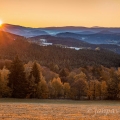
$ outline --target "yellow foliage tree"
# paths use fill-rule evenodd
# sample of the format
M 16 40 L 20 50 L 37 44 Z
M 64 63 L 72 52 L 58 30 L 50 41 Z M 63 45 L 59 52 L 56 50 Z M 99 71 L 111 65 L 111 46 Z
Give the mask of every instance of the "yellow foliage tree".
M 64 83 L 63 88 L 64 94 L 64 98 L 69 98 L 70 96 L 70 84 L 68 83 Z
M 8 82 L 8 74 L 10 73 L 9 70 L 8 71 L 5 67 L 1 70 L 0 71 L 0 97 L 10 97 L 11 95 L 11 89 L 7 86 Z
M 52 91 L 54 97 L 57 98 L 61 97 L 63 94 L 63 85 L 60 78 L 58 77 L 59 78 L 54 78 L 51 83 Z
M 44 99 L 48 98 L 48 86 L 44 78 L 44 76 L 38 84 L 37 89 L 37 97 L 40 98 Z

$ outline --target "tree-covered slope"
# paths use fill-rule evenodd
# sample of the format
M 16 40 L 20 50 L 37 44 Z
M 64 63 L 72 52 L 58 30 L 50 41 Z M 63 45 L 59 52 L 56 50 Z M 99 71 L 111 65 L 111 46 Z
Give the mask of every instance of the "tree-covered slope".
M 120 55 L 114 53 L 106 50 L 89 50 L 85 49 L 77 51 L 73 49 L 64 48 L 53 46 L 49 46 L 45 47 L 34 44 L 29 43 L 25 40 L 23 40 L 19 39 L 14 41 L 10 44 L 6 46 L 1 46 L 0 49 L 0 57 L 4 59 L 6 58 L 9 59 L 13 59 L 16 54 L 25 62 L 37 60 L 41 65 L 49 66 L 53 65 L 57 65 L 60 67 L 69 67 L 74 68 L 82 66 L 91 65 L 103 65 L 109 67 L 115 67 L 119 66 L 120 60 Z

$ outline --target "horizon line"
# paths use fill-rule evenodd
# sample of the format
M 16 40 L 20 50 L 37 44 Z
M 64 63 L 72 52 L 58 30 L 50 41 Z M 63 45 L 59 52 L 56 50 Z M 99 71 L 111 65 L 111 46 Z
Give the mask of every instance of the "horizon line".
M 72 25 L 65 26 L 67 25 L 61 26 L 50 26 L 42 27 L 38 27 L 26 26 L 17 24 L 7 23 L 2 23 L 2 25 L 6 25 L 4 24 L 10 25 L 23 27 L 34 28 L 56 28 L 69 27 L 78 27 L 91 28 L 120 28 L 120 26 L 118 27 L 113 26 L 109 27 L 101 26 L 98 25 L 97 27 L 97 25 L 89 27 L 87 26 L 70 26 Z

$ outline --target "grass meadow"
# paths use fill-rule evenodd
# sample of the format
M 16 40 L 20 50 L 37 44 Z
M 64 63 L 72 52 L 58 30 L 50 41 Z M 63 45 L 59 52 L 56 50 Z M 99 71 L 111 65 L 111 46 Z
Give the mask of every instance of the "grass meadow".
M 0 120 L 41 120 L 120 120 L 120 101 L 87 101 L 63 100 L 39 99 L 2 99 L 4 98 L 0 99 Z

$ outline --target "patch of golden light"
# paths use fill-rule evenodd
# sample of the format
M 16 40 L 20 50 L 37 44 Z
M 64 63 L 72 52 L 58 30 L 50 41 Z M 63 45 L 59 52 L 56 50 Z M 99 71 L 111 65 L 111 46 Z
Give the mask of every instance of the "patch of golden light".
M 1 19 L 0 21 L 0 25 L 1 27 L 3 23 Z

